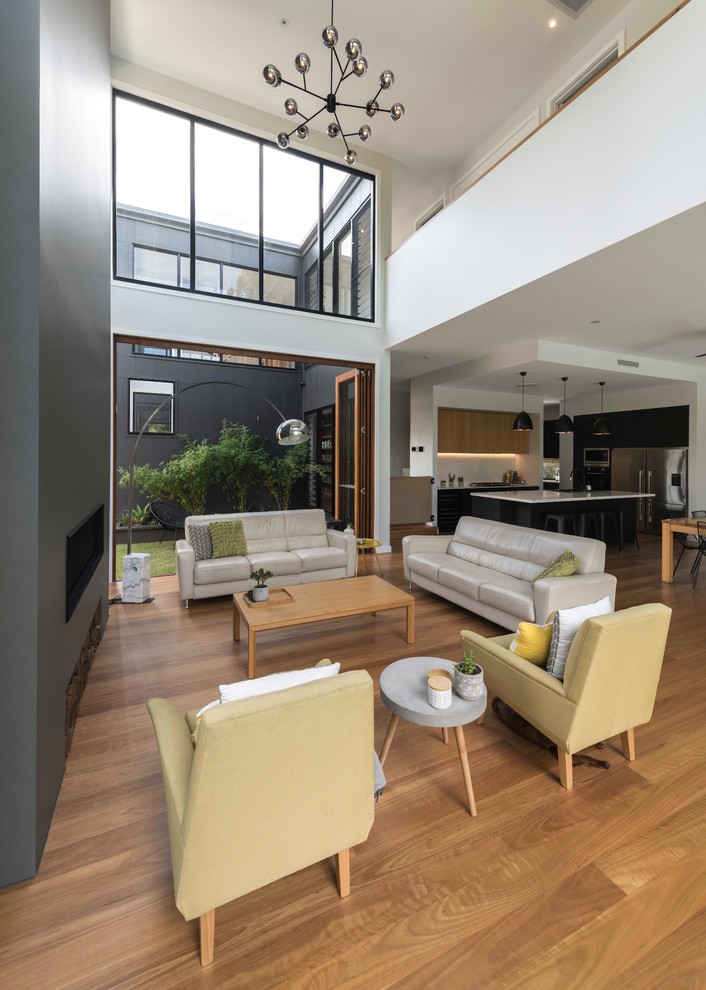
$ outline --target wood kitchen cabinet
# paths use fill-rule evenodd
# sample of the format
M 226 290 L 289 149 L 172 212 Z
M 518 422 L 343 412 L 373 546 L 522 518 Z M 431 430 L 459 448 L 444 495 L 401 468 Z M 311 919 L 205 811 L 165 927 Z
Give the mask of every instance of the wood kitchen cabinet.
M 513 431 L 512 426 L 517 413 L 482 410 L 474 410 L 440 407 L 438 411 L 438 453 L 506 453 L 523 454 L 529 452 L 529 433 Z

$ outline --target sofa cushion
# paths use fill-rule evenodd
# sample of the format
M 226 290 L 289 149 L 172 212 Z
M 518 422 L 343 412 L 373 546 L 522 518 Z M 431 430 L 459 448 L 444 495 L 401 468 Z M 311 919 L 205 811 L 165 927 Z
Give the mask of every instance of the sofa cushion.
M 307 549 L 298 549 L 290 552 L 300 558 L 302 572 L 308 572 L 346 566 L 347 560 L 347 555 L 345 551 L 339 548 L 324 546 L 318 546 Z
M 613 613 L 613 608 L 609 597 L 605 597 L 596 602 L 571 608 L 557 610 L 554 615 L 551 645 L 547 665 L 547 672 L 558 679 L 563 680 L 567 657 L 575 635 L 584 622 L 593 617 Z
M 450 563 L 448 554 L 443 552 L 418 552 L 410 555 L 407 559 L 407 563 L 410 573 L 414 573 L 433 581 L 439 581 L 439 572 L 442 567 Z
M 561 554 L 547 567 L 535 577 L 533 582 L 547 577 L 570 576 L 576 571 L 579 561 L 571 550 L 567 550 Z
M 491 566 L 525 580 L 533 580 L 562 553 L 571 550 L 579 560 L 578 573 L 603 571 L 605 558 L 605 544 L 597 540 L 563 534 L 550 533 L 526 527 L 511 525 L 465 515 L 459 521 L 449 547 L 449 553 L 486 566 Z M 495 559 L 484 557 L 480 550 L 494 555 Z M 523 569 L 522 562 L 528 566 Z
M 274 577 L 279 577 L 298 574 L 302 573 L 302 560 L 297 554 L 288 552 L 271 552 L 248 553 L 248 557 L 253 571 L 261 568 L 271 571 Z
M 243 514 L 238 518 L 242 520 L 248 547 L 248 554 L 275 551 L 284 551 L 288 550 L 285 532 L 284 514 L 280 512 L 256 512 L 248 514 Z
M 229 557 L 227 558 L 216 558 L 194 562 L 194 585 L 200 585 L 217 584 L 232 581 L 249 580 L 251 570 L 250 561 L 245 557 Z
M 511 576 L 495 572 L 492 578 L 482 584 L 479 593 L 479 600 L 484 604 L 516 616 L 521 620 L 534 621 L 535 617 L 534 597 L 531 583 L 519 580 Z
M 545 666 L 549 655 L 553 629 L 553 621 L 543 626 L 527 622 L 520 622 L 515 636 L 509 644 L 507 649 L 533 664 Z
M 466 561 L 455 562 L 447 557 L 445 563 L 439 570 L 438 580 L 441 585 L 472 598 L 478 600 L 480 596 L 480 589 L 483 583 L 494 580 L 497 576 L 497 572 L 491 569 L 472 564 Z
M 301 670 L 284 671 L 249 680 L 241 681 L 219 686 L 220 699 L 221 703 L 229 703 L 274 692 L 314 681 L 336 676 L 340 669 L 340 661 L 336 663 L 308 668 Z
M 232 520 L 218 520 L 210 523 L 209 527 L 213 549 L 212 556 L 216 558 L 246 556 L 248 549 L 244 534 L 242 521 L 238 519 Z
M 325 513 L 319 509 L 305 509 L 301 510 L 289 510 L 283 518 L 288 551 L 328 546 L 328 542 Z
M 189 529 L 189 541 L 194 551 L 196 560 L 210 559 L 213 555 L 213 549 L 210 528 L 209 524 L 192 524 Z

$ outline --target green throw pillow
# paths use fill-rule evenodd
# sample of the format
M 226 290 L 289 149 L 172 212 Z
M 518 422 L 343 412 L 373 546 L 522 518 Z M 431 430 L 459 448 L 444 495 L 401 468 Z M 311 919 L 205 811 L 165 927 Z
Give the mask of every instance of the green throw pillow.
M 211 537 L 213 549 L 213 558 L 240 556 L 247 556 L 247 545 L 241 520 L 220 520 L 209 523 Z
M 579 565 L 579 559 L 570 551 L 566 551 L 559 556 L 533 580 L 533 584 L 537 581 L 547 577 L 564 576 L 568 576 L 574 573 L 577 569 Z

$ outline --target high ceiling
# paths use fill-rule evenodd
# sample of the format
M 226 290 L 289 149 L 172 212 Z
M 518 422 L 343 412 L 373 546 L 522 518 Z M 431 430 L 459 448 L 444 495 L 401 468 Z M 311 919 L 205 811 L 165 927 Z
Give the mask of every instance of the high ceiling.
M 575 20 L 559 10 L 551 0 L 443 0 L 438 4 L 381 0 L 336 0 L 333 20 L 343 44 L 351 35 L 360 39 L 370 67 L 367 77 L 347 81 L 339 99 L 362 104 L 374 95 L 380 71 L 392 68 L 396 80 L 386 105 L 399 99 L 407 108 L 402 122 L 373 118 L 370 144 L 356 143 L 363 164 L 368 147 L 396 162 L 393 195 L 399 204 L 413 187 L 458 177 L 458 167 L 627 6 L 630 0 L 592 0 Z M 481 358 L 484 340 L 498 347 L 539 339 L 675 362 L 693 362 L 695 355 L 706 351 L 706 309 L 703 289 L 705 210 L 696 210 L 534 283 L 393 348 L 392 373 L 396 381 Z M 112 49 L 115 56 L 213 92 L 272 115 L 273 133 L 293 127 L 282 107 L 286 96 L 304 97 L 287 87 L 272 89 L 262 80 L 263 65 L 273 62 L 287 79 L 299 81 L 293 58 L 301 50 L 311 55 L 310 89 L 326 94 L 328 86 L 328 53 L 321 41 L 321 30 L 330 22 L 330 0 L 112 0 Z M 517 382 L 517 369 L 510 361 L 503 371 L 446 375 L 449 384 L 505 392 Z M 560 398 L 560 368 L 538 360 L 525 365 L 547 401 Z M 587 368 L 574 374 L 573 386 L 589 393 L 606 373 Z M 615 374 L 612 387 L 636 387 L 660 380 Z M 654 21 L 676 4 L 676 0 L 640 0 L 650 7 Z M 342 121 L 346 130 L 356 130 L 367 118 L 351 109 Z M 331 118 L 324 112 L 312 126 L 323 131 Z M 557 18 L 556 29 L 548 28 L 550 18 Z
M 372 121 L 373 134 L 369 147 L 425 175 L 447 171 L 498 128 L 630 1 L 626 0 L 593 0 L 576 20 L 563 13 L 548 0 L 441 0 L 441 4 L 382 0 L 336 0 L 333 19 L 339 33 L 339 49 L 352 35 L 360 40 L 370 68 L 365 78 L 348 80 L 339 96 L 347 102 L 364 103 L 374 95 L 381 70 L 392 69 L 396 81 L 388 96 L 405 104 L 406 114 L 399 124 L 379 117 Z M 274 90 L 263 81 L 263 65 L 273 62 L 287 79 L 300 82 L 293 59 L 302 50 L 311 56 L 310 89 L 327 94 L 329 55 L 321 40 L 321 31 L 330 21 L 331 8 L 328 0 L 112 0 L 112 48 L 114 55 L 277 116 L 285 130 L 290 121 L 283 112 L 284 98 L 299 95 L 284 85 Z M 346 130 L 356 130 L 368 118 L 351 110 L 350 117 L 342 118 Z M 312 126 L 324 132 L 331 116 L 325 112 Z M 546 25 L 552 17 L 559 22 L 553 31 Z

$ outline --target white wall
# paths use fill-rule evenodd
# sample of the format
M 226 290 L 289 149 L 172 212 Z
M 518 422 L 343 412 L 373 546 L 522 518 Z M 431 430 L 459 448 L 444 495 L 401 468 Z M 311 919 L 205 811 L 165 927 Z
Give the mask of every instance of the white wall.
M 572 78 L 620 33 L 624 32 L 627 48 L 641 38 L 659 21 L 676 7 L 678 0 L 633 0 L 603 29 L 539 89 L 529 96 L 502 125 L 475 147 L 468 150 L 452 172 L 438 175 L 423 182 L 417 178 L 414 192 L 410 190 L 405 198 L 405 211 L 396 210 L 393 231 L 393 250 L 397 250 L 404 240 L 414 233 L 414 220 L 432 204 L 444 195 L 448 205 L 454 200 L 454 186 L 512 135 L 517 134 L 517 141 L 524 135 L 523 123 L 535 115 L 538 124 L 546 118 L 545 102 L 561 87 Z M 411 187 L 411 176 L 407 181 Z M 490 159 L 486 167 L 493 163 Z M 464 190 L 470 181 L 463 185 Z
M 402 245 L 388 261 L 388 300 L 386 332 L 390 344 L 412 339 L 421 332 L 459 318 L 477 307 L 706 201 L 706 99 L 706 61 L 703 57 L 703 39 L 706 35 L 706 2 L 694 0 L 485 178 Z

